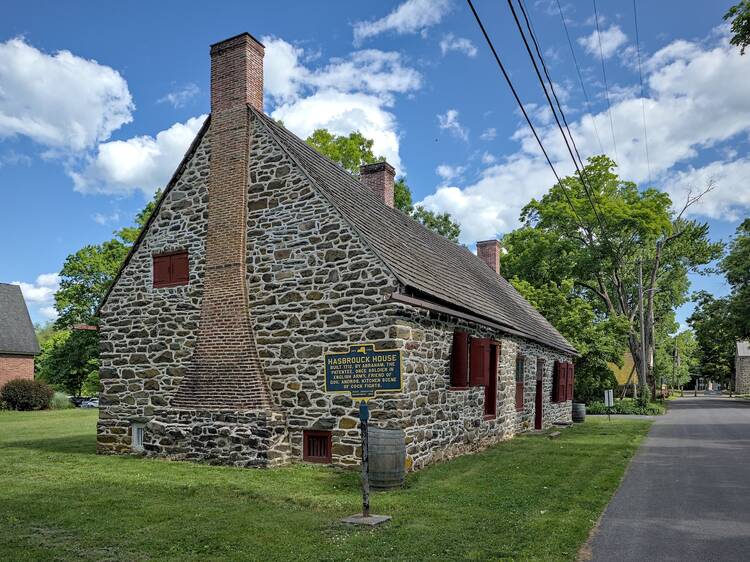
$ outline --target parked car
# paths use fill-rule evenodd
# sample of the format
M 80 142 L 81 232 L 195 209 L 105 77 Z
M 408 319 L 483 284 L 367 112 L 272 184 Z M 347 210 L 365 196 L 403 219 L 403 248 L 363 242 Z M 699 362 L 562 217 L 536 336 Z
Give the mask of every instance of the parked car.
M 69 400 L 72 402 L 75 407 L 81 407 L 82 403 L 88 400 L 88 398 L 87 397 L 79 396 L 68 396 Z
M 97 398 L 91 398 L 83 401 L 80 406 L 82 408 L 98 408 L 99 406 L 99 399 Z

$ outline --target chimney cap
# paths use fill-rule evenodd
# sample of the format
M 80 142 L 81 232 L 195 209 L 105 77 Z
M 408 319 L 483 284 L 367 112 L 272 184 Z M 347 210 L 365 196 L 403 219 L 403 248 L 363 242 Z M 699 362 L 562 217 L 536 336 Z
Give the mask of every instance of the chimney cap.
M 263 49 L 266 47 L 256 38 L 248 32 L 243 32 L 241 33 L 223 40 L 217 42 L 210 45 L 211 52 L 218 50 L 235 46 L 233 43 L 239 44 L 242 42 L 238 39 L 248 38 L 252 40 L 252 42 L 258 45 Z
M 391 174 L 395 175 L 395 169 L 388 162 L 384 161 L 380 161 L 370 164 L 365 164 L 360 166 L 360 174 L 364 175 L 367 174 L 383 171 L 387 171 Z

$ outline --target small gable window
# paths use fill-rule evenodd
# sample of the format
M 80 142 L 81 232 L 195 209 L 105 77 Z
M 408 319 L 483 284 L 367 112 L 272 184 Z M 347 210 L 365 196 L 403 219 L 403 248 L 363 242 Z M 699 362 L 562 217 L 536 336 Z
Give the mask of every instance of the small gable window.
M 189 263 L 187 250 L 181 251 L 155 255 L 153 257 L 153 285 L 155 288 L 166 287 L 171 287 L 188 284 L 189 280 Z
M 523 355 L 518 355 L 516 359 L 515 382 L 516 380 L 515 397 L 515 402 L 516 410 L 523 410 L 524 406 L 524 379 L 525 359 Z

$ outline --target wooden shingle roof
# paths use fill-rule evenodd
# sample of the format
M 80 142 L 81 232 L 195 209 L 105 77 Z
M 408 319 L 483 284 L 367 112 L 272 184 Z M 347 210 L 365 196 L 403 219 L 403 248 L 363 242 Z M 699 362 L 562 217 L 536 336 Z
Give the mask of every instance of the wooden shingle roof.
M 21 289 L 18 285 L 0 283 L 0 353 L 20 355 L 33 355 L 38 354 L 40 350 L 33 325 L 31 321 Z
M 400 211 L 389 207 L 349 173 L 310 147 L 306 143 L 269 117 L 251 107 L 253 113 L 286 151 L 299 164 L 322 193 L 352 225 L 399 280 L 416 294 L 429 297 L 439 303 L 445 303 L 506 327 L 531 339 L 570 353 L 576 353 L 575 348 L 532 306 L 502 276 L 497 274 L 471 251 L 426 228 Z

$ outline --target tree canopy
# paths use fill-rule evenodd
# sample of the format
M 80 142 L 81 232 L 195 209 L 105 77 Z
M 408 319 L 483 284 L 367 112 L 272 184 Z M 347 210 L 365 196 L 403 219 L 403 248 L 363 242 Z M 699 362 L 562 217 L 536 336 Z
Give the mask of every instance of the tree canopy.
M 750 43 L 750 0 L 743 0 L 728 10 L 724 16 L 724 20 L 731 20 L 731 31 L 732 35 L 730 43 L 740 48 L 740 53 L 744 56 L 745 50 Z
M 674 309 L 688 300 L 688 272 L 702 272 L 704 267 L 719 256 L 722 246 L 707 239 L 708 225 L 688 220 L 672 209 L 672 202 L 666 193 L 653 189 L 639 190 L 635 183 L 623 180 L 615 173 L 615 164 L 606 155 L 589 158 L 583 172 L 584 183 L 578 175 L 565 177 L 540 199 L 533 199 L 521 212 L 522 227 L 503 236 L 503 244 L 509 253 L 503 258 L 503 272 L 508 277 L 525 281 L 538 289 L 553 286 L 569 303 L 581 298 L 590 307 L 594 324 L 600 324 L 610 341 L 616 341 L 622 326 L 626 326 L 625 337 L 620 340 L 619 362 L 627 345 L 636 361 L 641 388 L 645 389 L 651 370 L 642 371 L 639 358 L 645 353 L 651 367 L 656 339 L 656 324 L 673 321 Z M 641 346 L 638 300 L 638 259 L 642 263 L 644 283 L 646 346 Z M 579 364 L 602 365 L 601 357 L 591 361 L 583 354 Z M 545 316 L 555 318 L 548 305 L 540 309 Z M 599 379 L 606 379 L 609 375 L 599 368 Z M 697 196 L 689 200 L 685 207 L 697 200 Z
M 372 151 L 373 141 L 364 137 L 358 130 L 347 135 L 335 135 L 324 129 L 317 129 L 305 140 L 308 144 L 316 149 L 325 156 L 338 163 L 351 174 L 358 177 L 360 166 L 386 160 L 382 156 L 376 157 Z M 394 187 L 394 206 L 403 212 L 433 231 L 453 241 L 458 241 L 460 233 L 460 225 L 452 219 L 449 213 L 437 213 L 428 210 L 421 206 L 414 206 L 411 192 L 404 177 L 396 179 Z

